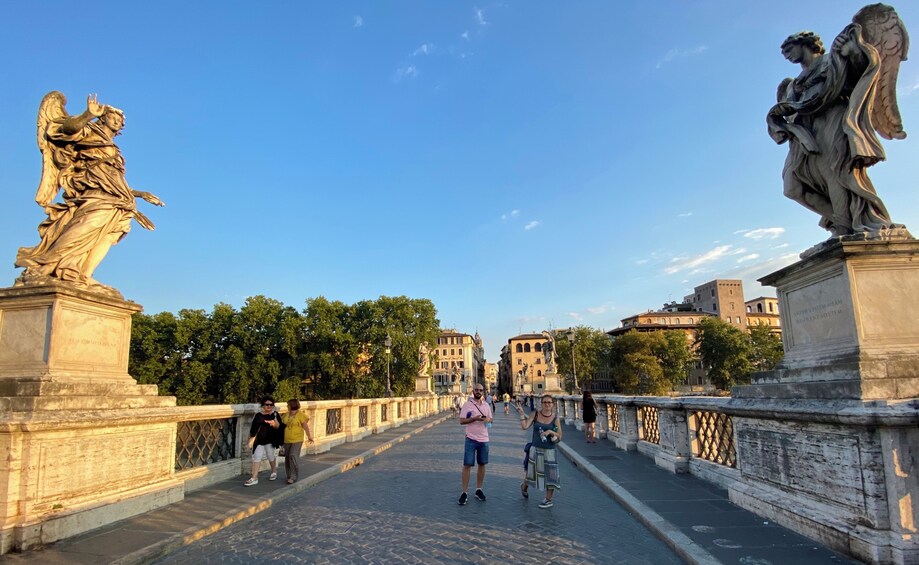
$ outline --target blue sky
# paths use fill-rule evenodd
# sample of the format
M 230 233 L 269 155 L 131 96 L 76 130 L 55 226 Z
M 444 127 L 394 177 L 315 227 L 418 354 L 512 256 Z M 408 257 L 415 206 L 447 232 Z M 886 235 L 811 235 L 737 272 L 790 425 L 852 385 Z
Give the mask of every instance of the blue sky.
M 829 43 L 866 1 L 750 1 L 562 2 L 509 0 L 498 2 L 154 2 L 7 2 L 0 23 L 0 189 L 4 203 L 0 212 L 0 285 L 10 285 L 20 271 L 12 266 L 18 246 L 34 245 L 43 212 L 33 200 L 42 167 L 34 136 L 38 102 L 51 89 L 66 93 L 70 113 L 80 113 L 90 92 L 126 112 L 126 126 L 120 141 L 131 186 L 160 195 L 168 207 L 141 206 L 158 228 L 149 233 L 138 226 L 110 253 L 95 274 L 152 313 L 190 308 L 210 309 L 220 301 L 240 308 L 247 296 L 263 294 L 298 308 L 317 295 L 350 303 L 387 294 L 433 299 L 443 326 L 482 335 L 490 362 L 513 334 L 578 324 L 610 330 L 624 317 L 677 300 L 713 278 L 743 278 L 747 298 L 775 293 L 755 282 L 830 235 L 816 225 L 817 217 L 782 195 L 780 173 L 787 149 L 768 138 L 764 118 L 781 80 L 798 72 L 778 51 L 789 33 L 812 28 Z M 889 160 L 871 169 L 871 177 L 894 219 L 919 232 L 919 160 L 915 136 L 885 144 Z M 899 104 L 908 133 L 919 127 L 919 67 L 912 59 L 901 66 Z M 894 4 L 908 27 L 919 30 L 919 4 Z

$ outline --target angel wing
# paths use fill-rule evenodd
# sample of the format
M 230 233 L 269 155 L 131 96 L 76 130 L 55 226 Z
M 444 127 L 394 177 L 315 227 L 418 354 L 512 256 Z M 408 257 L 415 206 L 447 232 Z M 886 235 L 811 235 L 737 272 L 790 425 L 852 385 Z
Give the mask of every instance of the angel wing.
M 66 97 L 58 91 L 53 91 L 45 95 L 40 105 L 37 121 L 37 142 L 42 155 L 42 175 L 35 199 L 37 203 L 43 207 L 47 207 L 54 198 L 60 186 L 59 181 L 59 170 L 54 161 L 53 150 L 46 137 L 46 131 L 49 124 L 53 121 L 65 118 L 67 114 L 65 109 Z
M 880 58 L 878 80 L 870 110 L 870 117 L 872 125 L 879 134 L 886 139 L 902 139 L 906 137 L 896 98 L 896 85 L 900 63 L 908 58 L 909 38 L 906 28 L 892 7 L 882 4 L 873 4 L 860 9 L 853 18 L 853 23 L 860 26 L 863 40 L 875 48 Z

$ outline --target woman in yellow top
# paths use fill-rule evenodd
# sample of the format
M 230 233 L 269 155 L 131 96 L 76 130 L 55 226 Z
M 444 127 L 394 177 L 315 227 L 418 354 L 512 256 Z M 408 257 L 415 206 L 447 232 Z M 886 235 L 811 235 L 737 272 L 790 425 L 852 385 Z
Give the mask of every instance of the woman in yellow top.
M 306 435 L 310 444 L 314 441 L 308 424 L 309 416 L 304 412 L 300 412 L 300 402 L 295 399 L 287 401 L 288 412 L 282 416 L 282 420 L 286 427 L 284 431 L 285 469 L 287 477 L 287 484 L 292 484 L 298 480 L 300 451 Z

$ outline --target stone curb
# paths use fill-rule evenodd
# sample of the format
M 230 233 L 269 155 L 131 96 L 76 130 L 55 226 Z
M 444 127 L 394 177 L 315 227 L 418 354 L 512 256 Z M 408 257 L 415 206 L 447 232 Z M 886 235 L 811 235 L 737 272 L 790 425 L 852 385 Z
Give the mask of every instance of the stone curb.
M 131 565 L 148 563 L 174 552 L 195 541 L 215 533 L 227 527 L 270 508 L 277 502 L 284 500 L 336 475 L 344 473 L 359 466 L 367 459 L 379 454 L 417 434 L 452 418 L 451 413 L 447 414 L 401 436 L 395 438 L 286 487 L 254 499 L 250 504 L 242 508 L 222 514 L 206 525 L 192 527 L 151 545 L 123 556 L 109 563 L 113 565 Z
M 721 565 L 720 561 L 684 534 L 679 528 L 668 522 L 648 506 L 636 498 L 620 485 L 607 476 L 573 449 L 563 443 L 559 443 L 557 447 L 571 462 L 621 504 L 638 520 L 679 555 L 684 560 L 694 565 Z

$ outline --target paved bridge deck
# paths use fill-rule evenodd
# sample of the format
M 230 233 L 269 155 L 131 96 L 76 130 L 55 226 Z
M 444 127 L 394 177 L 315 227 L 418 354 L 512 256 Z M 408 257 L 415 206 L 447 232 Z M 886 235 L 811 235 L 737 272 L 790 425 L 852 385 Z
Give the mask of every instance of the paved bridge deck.
M 244 475 L 189 494 L 184 501 L 31 552 L 3 556 L 9 562 L 66 563 L 250 563 L 256 561 L 279 563 L 449 563 L 538 562 L 591 564 L 742 563 L 748 565 L 855 563 L 845 557 L 731 504 L 725 491 L 692 476 L 670 474 L 639 453 L 618 450 L 606 441 L 588 445 L 575 427 L 565 427 L 565 442 L 572 459 L 559 458 L 562 486 L 551 509 L 538 509 L 539 493 L 532 489 L 529 501 L 520 497 L 523 447 L 528 432 L 520 431 L 514 411 L 505 417 L 500 407 L 491 431 L 491 458 L 485 482 L 486 503 L 471 498 L 466 506 L 458 506 L 463 430 L 448 414 L 432 416 L 301 460 L 301 481 L 286 486 L 282 469 L 276 482 L 269 482 L 263 470 L 258 486 L 243 488 Z

